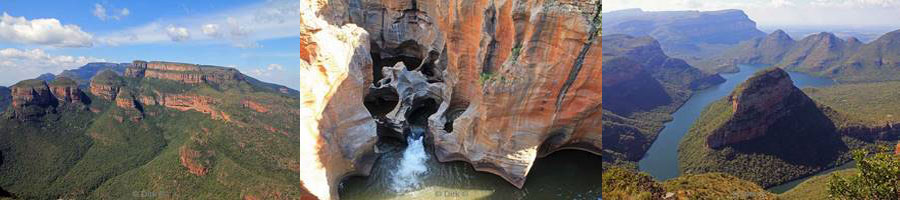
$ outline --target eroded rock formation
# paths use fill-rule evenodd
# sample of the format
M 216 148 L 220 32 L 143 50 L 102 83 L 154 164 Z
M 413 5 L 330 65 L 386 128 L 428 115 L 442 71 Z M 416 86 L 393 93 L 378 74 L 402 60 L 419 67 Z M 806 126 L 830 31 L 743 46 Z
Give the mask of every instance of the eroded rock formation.
M 43 80 L 31 79 L 22 81 L 10 87 L 11 91 L 12 101 L 10 109 L 12 110 L 12 115 L 11 117 L 25 121 L 37 120 L 45 114 L 52 111 L 58 104 L 57 100 L 53 95 L 48 85 Z
M 78 84 L 70 78 L 66 77 L 58 77 L 49 84 L 49 86 L 52 92 L 59 102 L 72 103 L 85 103 L 89 100 L 82 91 L 78 88 Z
M 433 144 L 437 159 L 441 161 L 467 161 L 478 170 L 496 174 L 521 187 L 534 159 L 561 149 L 580 149 L 600 154 L 601 78 L 600 1 L 586 0 L 546 1 L 407 1 L 390 1 L 368 0 L 353 2 L 341 0 L 327 2 L 304 0 L 301 4 L 301 58 L 303 62 L 302 119 L 315 119 L 302 122 L 301 162 L 307 167 L 301 169 L 301 179 L 312 194 L 324 199 L 336 198 L 336 186 L 342 177 L 352 174 L 367 174 L 372 163 L 377 120 L 379 135 L 402 137 L 402 130 L 411 123 L 422 123 L 428 127 L 428 143 Z
M 707 147 L 716 148 L 762 137 L 768 133 L 777 132 L 769 129 L 777 123 L 784 121 L 786 117 L 806 116 L 811 123 L 807 123 L 801 126 L 795 126 L 793 130 L 778 130 L 790 132 L 803 132 L 803 130 L 821 130 L 820 124 L 828 124 L 827 131 L 822 131 L 823 134 L 837 133 L 834 126 L 829 124 L 830 120 L 821 112 L 810 98 L 798 88 L 794 86 L 792 81 L 787 72 L 779 68 L 770 68 L 759 72 L 737 87 L 728 98 L 731 106 L 729 119 L 707 137 Z

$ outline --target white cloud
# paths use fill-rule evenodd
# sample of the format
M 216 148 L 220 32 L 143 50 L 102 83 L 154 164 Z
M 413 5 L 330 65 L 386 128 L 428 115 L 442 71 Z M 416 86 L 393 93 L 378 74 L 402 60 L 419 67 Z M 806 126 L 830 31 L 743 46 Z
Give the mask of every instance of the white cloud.
M 130 10 L 126 8 L 124 8 L 118 13 L 120 13 L 119 15 L 123 17 L 125 16 L 129 16 L 130 14 Z
M 202 26 L 202 33 L 205 35 L 212 37 L 220 37 L 221 35 L 221 33 L 219 31 L 219 25 L 217 24 L 207 24 Z
M 106 9 L 102 4 L 96 3 L 94 5 L 94 9 L 92 10 L 92 14 L 100 20 L 102 21 L 106 21 L 107 19 L 120 20 L 125 17 L 131 14 L 129 9 L 125 8 L 119 9 L 119 11 L 115 13 L 114 8 L 112 14 L 108 14 Z
M 260 68 L 254 69 L 249 72 L 252 75 L 263 77 L 269 77 L 273 75 L 273 73 L 276 75 L 283 71 L 283 66 L 279 64 L 270 64 L 265 68 Z
M 173 25 L 169 25 L 166 29 L 168 35 L 172 41 L 180 42 L 183 41 L 190 39 L 190 33 L 187 28 L 182 27 L 178 27 Z
M 771 2 L 772 6 L 777 7 L 793 6 L 796 4 L 789 0 L 772 0 Z
M 259 47 L 258 40 L 294 37 L 299 33 L 299 2 L 295 0 L 269 0 L 263 2 L 213 13 L 207 13 L 169 19 L 159 19 L 153 22 L 143 25 L 102 35 L 98 41 L 104 44 L 111 45 L 144 44 L 185 40 L 174 40 L 166 26 L 170 24 L 178 24 L 180 28 L 184 28 L 189 33 L 203 33 L 189 38 L 192 42 L 225 43 L 238 48 L 252 48 Z
M 54 73 L 58 73 L 66 69 L 70 69 L 82 66 L 90 62 L 105 62 L 106 60 L 92 57 L 60 55 L 51 55 L 40 49 L 22 50 L 14 48 L 7 48 L 5 49 L 0 49 L 0 78 L 0 85 L 11 85 L 19 81 L 36 77 L 41 74 L 49 72 Z
M 742 9 L 755 21 L 761 26 L 841 26 L 864 27 L 900 27 L 900 0 L 720 0 L 716 1 L 702 0 L 606 0 L 604 6 L 606 12 L 631 8 L 640 8 L 647 11 L 698 10 L 705 11 L 727 9 Z
M 62 25 L 57 19 L 51 18 L 44 18 L 29 20 L 24 17 L 13 17 L 4 12 L 0 20 L 0 41 L 13 42 L 13 43 L 45 45 L 56 47 L 91 47 L 93 44 L 93 35 L 82 31 L 80 27 L 76 25 Z
M 92 12 L 92 14 L 102 21 L 105 21 L 108 17 L 106 13 L 106 10 L 103 5 L 96 3 L 98 4 L 94 4 L 94 9 Z

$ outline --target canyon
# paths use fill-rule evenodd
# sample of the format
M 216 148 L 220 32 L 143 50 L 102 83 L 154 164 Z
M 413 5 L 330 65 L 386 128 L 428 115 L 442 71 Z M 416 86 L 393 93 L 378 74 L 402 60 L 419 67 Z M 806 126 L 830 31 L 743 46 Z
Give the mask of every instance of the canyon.
M 301 119 L 301 132 L 301 183 L 311 195 L 321 199 L 337 199 L 337 183 L 347 176 L 368 174 L 376 158 L 376 143 L 383 138 L 407 138 L 403 130 L 415 124 L 426 125 L 425 144 L 433 146 L 435 156 L 440 162 L 465 161 L 477 170 L 496 174 L 518 187 L 522 186 L 534 160 L 562 149 L 576 149 L 600 154 L 602 81 L 601 69 L 600 6 L 599 1 L 386 1 L 368 0 L 364 1 L 301 1 L 301 100 Z

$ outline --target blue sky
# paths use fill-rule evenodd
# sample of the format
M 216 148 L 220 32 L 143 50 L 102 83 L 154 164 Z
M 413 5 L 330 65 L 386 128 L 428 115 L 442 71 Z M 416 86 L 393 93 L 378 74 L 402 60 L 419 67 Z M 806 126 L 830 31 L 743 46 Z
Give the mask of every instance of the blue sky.
M 133 1 L 111 0 L 90 1 L 74 0 L 43 1 L 23 0 L 2 0 L 0 4 L 0 85 L 11 85 L 21 80 L 32 78 L 44 73 L 58 73 L 63 70 L 77 68 L 89 62 L 130 62 L 134 60 L 158 60 L 234 67 L 246 74 L 261 80 L 295 88 L 299 86 L 298 38 L 299 30 L 298 0 L 238 1 L 224 0 L 168 1 Z
M 681 10 L 704 10 L 739 9 L 744 10 L 759 26 L 774 27 L 810 26 L 823 27 L 846 27 L 864 29 L 870 29 L 875 28 L 879 30 L 892 29 L 900 29 L 900 0 L 604 0 L 604 12 L 632 8 L 639 8 L 650 11 Z

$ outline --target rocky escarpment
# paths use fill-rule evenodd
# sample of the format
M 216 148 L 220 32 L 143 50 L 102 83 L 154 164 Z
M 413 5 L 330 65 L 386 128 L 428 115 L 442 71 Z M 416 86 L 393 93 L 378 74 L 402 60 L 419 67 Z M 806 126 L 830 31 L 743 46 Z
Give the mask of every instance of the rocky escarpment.
M 705 73 L 680 59 L 669 57 L 662 49 L 658 41 L 648 36 L 638 37 L 620 34 L 605 35 L 603 47 L 604 51 L 603 88 L 606 94 L 603 99 L 604 103 L 603 109 L 609 111 L 604 113 L 604 130 L 605 152 L 604 159 L 609 162 L 625 161 L 636 162 L 642 157 L 656 137 L 669 113 L 673 112 L 684 102 L 688 99 L 692 91 L 708 87 L 723 82 L 723 78 L 719 75 Z
M 694 65 L 698 65 L 693 61 L 718 54 L 735 44 L 758 37 L 764 36 L 766 34 L 756 28 L 756 23 L 749 18 L 742 10 L 698 11 L 645 11 L 638 9 L 629 9 L 605 13 L 605 30 L 607 34 L 624 34 L 638 36 L 650 36 L 660 41 L 663 49 L 673 57 L 684 59 Z
M 887 33 L 871 43 L 864 44 L 855 38 L 841 39 L 831 33 L 824 32 L 807 36 L 798 41 L 792 40 L 779 30 L 764 38 L 760 38 L 743 43 L 719 57 L 704 62 L 704 66 L 717 70 L 730 68 L 734 72 L 736 64 L 760 64 L 773 65 L 790 70 L 806 72 L 847 82 L 870 82 L 875 81 L 898 80 L 900 72 L 896 66 L 900 66 L 900 60 L 895 59 L 900 55 L 897 47 L 900 42 L 900 30 Z
M 771 128 L 777 123 L 784 121 L 786 117 L 795 117 L 807 113 L 821 113 L 813 101 L 799 89 L 795 87 L 787 72 L 778 68 L 771 68 L 758 73 L 736 88 L 727 98 L 731 105 L 731 116 L 717 129 L 708 136 L 706 142 L 709 148 L 716 148 L 762 137 L 772 132 Z M 789 130 L 800 132 L 811 131 L 829 133 L 835 133 L 833 125 L 821 123 L 822 122 L 830 122 L 825 118 L 804 120 L 814 120 L 820 123 L 805 123 L 803 126 L 814 126 L 801 129 Z M 822 127 L 813 127 L 818 125 L 825 125 Z M 823 113 L 820 117 L 827 117 Z
M 232 68 L 181 63 L 154 61 L 149 62 L 143 61 L 134 61 L 132 65 L 126 69 L 125 76 L 135 78 L 152 78 L 177 81 L 182 83 L 191 84 L 205 83 L 220 84 L 233 83 L 244 80 L 244 76 L 236 70 Z
M 8 111 L 9 117 L 25 121 L 39 121 L 45 114 L 56 113 L 58 107 L 63 105 L 82 106 L 91 102 L 78 87 L 76 83 L 70 79 L 62 77 L 54 80 L 48 85 L 44 80 L 32 79 L 22 81 L 14 85 L 10 88 L 11 104 Z
M 827 107 L 818 105 L 802 91 L 795 87 L 789 75 L 782 69 L 773 67 L 758 72 L 741 84 L 728 96 L 709 105 L 701 114 L 679 145 L 679 167 L 682 173 L 723 172 L 754 182 L 766 187 L 803 177 L 848 161 L 849 144 L 845 143 L 837 128 L 829 117 L 834 113 Z
M 301 57 L 305 66 L 302 96 L 306 98 L 303 106 L 305 119 L 319 119 L 302 122 L 305 140 L 317 142 L 301 145 L 305 165 L 310 166 L 301 171 L 302 180 L 311 193 L 323 199 L 336 198 L 336 184 L 347 174 L 367 174 L 374 155 L 372 151 L 377 135 L 403 137 L 401 130 L 412 123 L 420 123 L 428 126 L 427 141 L 433 144 L 437 159 L 441 161 L 461 160 L 471 163 L 476 169 L 497 174 L 518 186 L 522 185 L 534 159 L 561 149 L 579 149 L 600 153 L 601 48 L 599 28 L 599 2 L 595 1 L 387 1 L 368 0 L 362 2 L 340 1 L 321 2 L 301 1 L 302 12 Z M 379 127 L 376 135 L 375 124 Z
M 49 84 L 50 89 L 59 102 L 70 103 L 86 103 L 90 101 L 90 100 L 81 90 L 78 86 L 77 82 L 67 77 L 58 77 Z

